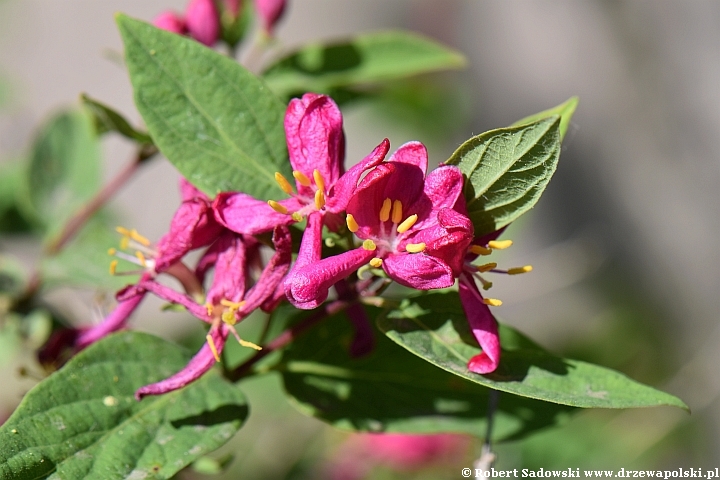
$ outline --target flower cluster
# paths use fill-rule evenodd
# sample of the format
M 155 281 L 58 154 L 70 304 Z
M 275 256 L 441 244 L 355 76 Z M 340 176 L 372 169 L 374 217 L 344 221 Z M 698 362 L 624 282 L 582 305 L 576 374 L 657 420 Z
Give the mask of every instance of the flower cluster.
M 183 179 L 181 183 L 182 203 L 171 222 L 170 230 L 155 246 L 134 230 L 117 229 L 123 236 L 120 250 L 112 249 L 111 271 L 117 274 L 119 258 L 141 266 L 140 280 L 117 293 L 118 306 L 101 324 L 80 333 L 75 342 L 79 349 L 125 326 L 128 318 L 148 293 L 180 306 L 208 325 L 207 342 L 183 370 L 165 380 L 138 389 L 137 398 L 172 391 L 197 379 L 217 361 L 231 333 L 241 345 L 258 349 L 262 348 L 240 338 L 233 327 L 258 308 L 269 312 L 285 299 L 300 309 L 314 309 L 326 301 L 332 286 L 341 298 L 369 293 L 353 272 L 365 267 L 404 286 L 420 290 L 451 288 L 459 278 L 459 294 L 474 334 L 483 351 L 469 362 L 469 370 L 478 373 L 491 373 L 498 365 L 500 353 L 497 325 L 488 307 L 500 304 L 499 300 L 483 298 L 476 282 L 488 289 L 489 283 L 479 274 L 490 271 L 514 274 L 530 269 L 497 270 L 496 264 L 472 265 L 476 258 L 509 245 L 509 241 L 497 241 L 500 231 L 482 238 L 474 238 L 473 224 L 468 217 L 463 192 L 463 176 L 458 167 L 443 165 L 428 173 L 428 153 L 420 142 L 407 142 L 388 157 L 389 141 L 385 139 L 366 157 L 346 171 L 343 166 L 345 143 L 340 109 L 328 96 L 309 93 L 289 103 L 284 123 L 294 185 L 279 172 L 274 178 L 288 198 L 264 202 L 241 192 L 223 192 L 212 200 Z M 347 311 L 358 333 L 350 353 L 362 355 L 372 348 L 372 335 L 363 309 L 353 305 Z M 324 228 L 346 241 L 344 252 L 323 258 Z M 291 269 L 292 247 L 290 228 L 306 222 L 295 261 Z M 263 263 L 261 234 L 272 232 L 273 256 Z M 171 275 L 182 284 L 182 292 L 158 282 L 159 274 Z M 187 266 L 185 258 L 190 251 L 204 249 L 194 269 Z M 212 279 L 205 291 L 206 278 L 213 269 Z

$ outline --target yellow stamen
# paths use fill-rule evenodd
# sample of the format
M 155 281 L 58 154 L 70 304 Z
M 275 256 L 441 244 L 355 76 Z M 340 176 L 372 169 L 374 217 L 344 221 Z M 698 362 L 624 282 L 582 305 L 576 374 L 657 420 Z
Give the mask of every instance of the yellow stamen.
M 407 252 L 412 253 L 418 253 L 424 251 L 426 247 L 426 243 L 419 243 L 415 244 L 409 243 L 405 247 Z
M 298 212 L 293 212 L 291 216 L 294 221 L 299 222 L 303 220 L 303 215 Z
M 132 230 L 131 230 L 129 235 L 131 239 L 132 239 L 144 246 L 150 246 L 151 242 L 145 237 L 141 235 L 137 232 L 138 231 L 134 229 Z
M 120 248 L 121 250 L 125 250 L 128 249 L 130 240 L 131 239 L 127 236 L 123 236 L 120 242 Z
M 492 252 L 492 250 L 488 248 L 478 245 L 474 245 L 469 248 L 469 252 L 473 254 L 486 256 L 484 255 L 490 255 Z
M 414 214 L 405 219 L 397 228 L 397 232 L 400 233 L 404 233 L 412 227 L 416 222 L 418 218 L 418 214 Z
M 380 211 L 379 216 L 380 221 L 383 222 L 387 221 L 390 217 L 390 213 L 392 206 L 392 202 L 390 198 L 386 198 L 383 202 L 383 204 Z
M 216 362 L 220 362 L 220 358 L 216 347 L 214 341 L 213 337 L 209 334 L 206 336 L 206 340 L 209 346 L 216 361 Z
M 230 301 L 226 299 L 220 299 L 220 304 L 226 307 L 228 307 L 232 309 L 237 310 L 243 306 L 246 302 L 245 301 L 235 302 Z
M 488 247 L 492 249 L 502 250 L 508 248 L 513 244 L 513 240 L 504 240 L 500 241 L 495 240 L 488 242 Z
M 275 172 L 274 176 L 276 181 L 282 190 L 286 193 L 290 195 L 294 193 L 293 187 L 285 177 L 279 172 Z
M 111 275 L 115 275 L 118 263 L 118 260 L 112 260 L 110 264 L 109 271 Z
M 142 267 L 147 267 L 147 264 L 145 256 L 140 251 L 136 251 L 135 255 L 138 259 Z
M 316 185 L 318 189 L 324 191 L 325 187 L 325 183 L 324 179 L 319 171 L 320 170 L 315 169 L 313 172 L 313 177 Z
M 369 263 L 372 267 L 377 268 L 379 268 L 382 264 L 382 259 L 376 257 L 376 258 L 371 259 Z
M 349 231 L 353 233 L 357 232 L 359 228 L 359 226 L 354 218 L 352 214 L 347 214 L 346 219 L 346 223 Z
M 522 267 L 517 267 L 508 269 L 507 273 L 510 275 L 514 275 L 526 273 L 530 272 L 534 269 L 531 265 L 527 265 Z
M 483 298 L 483 303 L 490 306 L 501 306 L 503 302 L 501 300 L 492 298 Z
M 109 248 L 107 252 L 108 254 L 109 255 L 114 256 L 117 252 L 118 251 L 114 248 Z
M 233 325 L 237 323 L 237 319 L 235 318 L 235 314 L 236 310 L 234 309 L 230 309 L 228 310 L 227 310 L 221 314 L 221 318 L 224 323 L 231 325 Z
M 259 351 L 263 348 L 254 343 L 240 339 L 239 338 L 239 343 L 241 346 L 251 348 Z
M 322 190 L 317 190 L 315 193 L 315 205 L 318 210 L 322 209 L 325 205 L 325 198 L 324 194 Z
M 477 266 L 477 271 L 482 273 L 487 272 L 497 267 L 497 263 L 493 262 Z
M 281 214 L 287 214 L 288 212 L 287 208 L 281 204 L 275 201 L 271 200 L 270 199 L 267 203 L 272 209 Z
M 208 302 L 206 302 L 204 306 L 206 307 L 208 317 L 209 316 L 213 316 L 214 311 L 214 307 L 212 303 Z
M 362 248 L 369 251 L 373 251 L 376 250 L 376 245 L 373 240 L 368 239 L 364 240 L 362 244 Z
M 130 237 L 131 231 L 123 227 L 119 226 L 117 226 L 115 230 L 116 230 L 116 232 L 124 236 Z
M 401 222 L 403 217 L 402 212 L 403 211 L 402 202 L 399 200 L 395 200 L 393 204 L 392 215 L 392 222 L 397 224 Z
M 483 289 L 487 291 L 488 290 L 493 287 L 493 283 L 485 280 L 481 278 L 482 279 L 480 279 L 483 286 Z
M 311 183 L 309 179 L 306 175 L 301 172 L 297 170 L 296 169 L 293 173 L 294 178 L 303 186 L 308 187 L 312 184 Z

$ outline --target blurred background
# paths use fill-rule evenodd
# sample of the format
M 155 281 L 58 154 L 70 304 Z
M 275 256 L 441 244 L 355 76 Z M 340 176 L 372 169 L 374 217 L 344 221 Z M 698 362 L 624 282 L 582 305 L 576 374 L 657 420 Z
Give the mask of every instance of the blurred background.
M 590 411 L 577 414 L 564 425 L 518 442 L 496 445 L 499 468 L 607 467 L 715 467 L 720 454 L 720 350 L 720 294 L 720 250 L 716 247 L 720 229 L 720 3 L 700 0 L 690 3 L 655 0 L 635 1 L 292 0 L 277 31 L 280 49 L 307 41 L 381 29 L 402 28 L 421 32 L 465 53 L 469 65 L 464 71 L 424 77 L 386 89 L 383 101 L 347 105 L 345 113 L 349 163 L 359 160 L 386 136 L 395 148 L 409 140 L 425 141 L 436 164 L 444 160 L 467 138 L 579 96 L 580 103 L 565 140 L 559 168 L 539 205 L 508 231 L 516 246 L 502 253 L 503 264 L 534 265 L 533 274 L 496 280 L 494 295 L 505 301 L 497 315 L 557 354 L 598 363 L 681 397 L 693 410 L 692 416 L 671 407 L 631 411 Z M 183 10 L 186 0 L 0 0 L 0 162 L 8 163 L 25 155 L 40 123 L 59 108 L 77 103 L 81 91 L 116 108 L 139 123 L 129 81 L 121 62 L 122 46 L 112 15 L 119 11 L 148 21 L 165 9 Z M 269 377 L 244 383 L 254 414 L 235 440 L 214 457 L 235 454 L 225 478 L 257 478 L 312 478 L 337 452 L 346 435 L 297 413 L 278 393 L 279 380 Z M 167 161 L 152 161 L 110 204 L 124 224 L 155 240 L 165 232 L 179 200 L 176 171 Z M 0 343 L 0 418 L 8 414 L 36 380 L 17 374 L 20 367 L 32 370 L 32 351 L 9 364 L 13 346 Z M 198 325 L 180 314 L 157 312 L 161 303 L 147 301 L 134 323 L 138 328 L 176 339 L 194 332 Z M 58 306 L 79 324 L 100 320 L 95 292 L 64 289 L 53 294 Z M 479 454 L 479 444 L 472 444 L 461 459 L 428 471 L 407 471 L 381 466 L 371 472 L 372 478 L 453 478 Z M 105 180 L 112 178 L 132 158 L 132 145 L 111 136 L 103 142 Z M 21 234 L 0 236 L 0 253 L 15 255 L 30 268 L 41 248 Z

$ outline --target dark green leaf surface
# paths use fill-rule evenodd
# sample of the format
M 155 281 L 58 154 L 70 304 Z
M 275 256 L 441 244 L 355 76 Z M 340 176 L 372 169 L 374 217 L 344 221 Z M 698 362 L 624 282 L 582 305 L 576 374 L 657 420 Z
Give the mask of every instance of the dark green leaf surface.
M 336 88 L 375 83 L 400 79 L 423 73 L 447 69 L 461 68 L 466 64 L 463 55 L 428 38 L 402 31 L 387 31 L 359 35 L 347 41 L 332 44 L 314 43 L 293 52 L 268 68 L 263 76 L 274 91 L 283 96 L 300 92 L 311 91 L 327 93 Z
M 85 201 L 92 197 L 98 189 L 100 180 L 100 145 L 90 115 L 82 110 L 61 112 L 49 120 L 41 130 L 34 143 L 29 163 L 27 177 L 27 191 L 33 215 L 41 222 L 50 225 L 51 230 L 60 226 Z
M 81 99 L 83 103 L 90 111 L 93 115 L 95 122 L 96 129 L 99 135 L 108 132 L 116 132 L 127 138 L 135 141 L 140 144 L 151 144 L 152 140 L 147 133 L 136 130 L 122 115 L 113 109 L 91 98 L 87 94 L 82 94 Z
M 352 338 L 352 330 L 345 314 L 340 314 L 328 319 L 305 335 L 297 339 L 284 353 L 280 367 L 286 391 L 302 412 L 322 419 L 337 427 L 351 430 L 414 433 L 460 432 L 481 436 L 485 436 L 489 389 L 450 374 L 411 354 L 376 331 L 376 349 L 370 354 L 360 358 L 352 358 L 347 354 Z M 537 401 L 513 395 L 501 395 L 494 425 L 494 437 L 498 439 L 511 437 L 518 438 L 535 430 L 552 425 L 572 409 L 564 406 Z M 376 308 L 367 308 L 371 319 L 382 312 Z
M 247 415 L 248 408 L 241 392 L 212 372 L 184 389 L 158 397 L 149 397 L 138 403 L 133 397 L 134 391 L 141 386 L 165 378 L 183 367 L 189 358 L 188 354 L 177 346 L 147 334 L 127 332 L 114 335 L 91 347 L 72 359 L 67 365 L 32 389 L 12 416 L 0 429 L 0 477 L 7 480 L 49 478 L 65 479 L 100 478 L 105 480 L 132 478 L 169 478 L 185 466 L 228 441 L 240 427 Z
M 283 124 L 285 107 L 263 82 L 232 60 L 194 41 L 156 28 L 120 14 L 117 19 L 125 46 L 125 54 L 137 106 L 156 145 L 189 181 L 212 196 L 221 191 L 243 191 L 262 200 L 286 196 L 274 181 L 274 172 L 279 171 L 289 178 L 291 173 L 287 155 Z
M 556 168 L 560 152 L 560 117 L 554 116 L 526 125 L 499 129 L 486 132 L 470 139 L 460 146 L 446 163 L 459 166 L 466 178 L 464 192 L 470 217 L 474 224 L 476 237 L 487 234 L 507 225 L 532 208 L 539 199 Z
M 524 125 L 538 121 L 554 115 L 558 115 L 561 117 L 559 130 L 561 142 L 563 140 L 566 134 L 569 124 L 576 109 L 579 101 L 578 97 L 572 97 L 558 106 L 557 106 L 524 118 L 514 123 L 513 126 Z
M 380 318 L 379 325 L 387 336 L 414 354 L 447 371 L 478 384 L 502 391 L 540 400 L 585 408 L 624 408 L 666 405 L 687 409 L 686 405 L 678 398 L 637 382 L 618 372 L 599 366 L 579 361 L 559 358 L 541 349 L 520 334 L 506 327 L 501 331 L 502 357 L 498 369 L 491 374 L 480 375 L 469 372 L 466 366 L 469 359 L 481 351 L 470 331 L 457 292 L 435 293 L 414 298 L 411 304 L 402 309 L 394 311 Z

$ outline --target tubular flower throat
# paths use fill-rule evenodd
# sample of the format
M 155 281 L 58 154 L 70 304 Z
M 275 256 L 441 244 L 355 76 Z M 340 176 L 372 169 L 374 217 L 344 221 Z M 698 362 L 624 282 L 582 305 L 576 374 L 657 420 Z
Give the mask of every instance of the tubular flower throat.
M 473 227 L 465 212 L 465 204 L 462 196 L 463 178 L 458 168 L 451 166 L 441 166 L 425 177 L 427 169 L 427 151 L 420 142 L 411 142 L 400 147 L 387 162 L 377 166 L 364 177 L 348 204 L 346 220 L 347 228 L 362 242 L 360 247 L 333 257 L 296 266 L 285 282 L 288 299 L 298 308 L 315 308 L 327 298 L 328 288 L 365 264 L 384 269 L 389 277 L 403 285 L 423 290 L 450 287 L 462 272 L 463 257 L 472 239 Z

